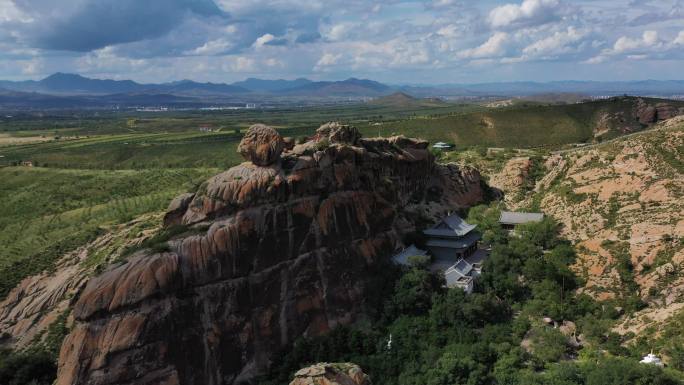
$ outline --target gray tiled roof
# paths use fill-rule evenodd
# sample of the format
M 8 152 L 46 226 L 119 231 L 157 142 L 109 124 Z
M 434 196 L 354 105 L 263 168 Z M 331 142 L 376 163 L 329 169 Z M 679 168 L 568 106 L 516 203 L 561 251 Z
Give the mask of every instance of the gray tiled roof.
M 466 283 L 472 280 L 473 278 L 470 274 L 473 268 L 472 266 L 462 259 L 457 262 L 457 263 L 446 270 L 444 276 L 448 287 L 452 287 L 459 282 Z
M 457 215 L 450 215 L 431 228 L 423 232 L 427 235 L 438 236 L 463 236 L 469 233 L 476 228 L 476 225 L 469 224 Z
M 478 232 L 474 232 L 468 234 L 464 237 L 456 239 L 430 239 L 426 242 L 426 246 L 431 247 L 443 247 L 457 249 L 463 249 L 471 246 L 480 240 L 481 236 Z
M 417 248 L 415 245 L 411 245 L 392 258 L 395 263 L 402 265 L 409 265 L 408 258 L 412 256 L 427 256 L 427 251 L 422 250 Z
M 507 211 L 502 211 L 499 221 L 500 223 L 512 225 L 536 222 L 543 220 L 545 214 L 539 213 L 511 212 Z

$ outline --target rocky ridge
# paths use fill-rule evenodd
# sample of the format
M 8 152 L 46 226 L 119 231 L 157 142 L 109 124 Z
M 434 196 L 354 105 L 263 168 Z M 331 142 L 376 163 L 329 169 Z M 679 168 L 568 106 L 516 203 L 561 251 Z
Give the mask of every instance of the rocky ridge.
M 629 109 L 614 111 L 604 111 L 598 114 L 595 120 L 594 127 L 594 136 L 598 138 L 610 133 L 614 135 L 622 135 L 637 131 L 655 124 L 684 114 L 684 108 L 667 102 L 657 102 L 642 98 L 636 98 L 632 107 Z
M 190 233 L 168 241 L 168 251 L 142 253 L 90 280 L 74 305 L 75 326 L 62 345 L 57 384 L 235 384 L 249 381 L 268 367 L 272 354 L 300 336 L 314 336 L 363 318 L 368 290 L 393 251 L 402 246 L 402 235 L 415 229 L 418 222 L 425 222 L 448 211 L 477 204 L 484 196 L 479 172 L 468 167 L 436 164 L 424 141 L 400 137 L 363 139 L 355 128 L 335 123 L 322 126 L 311 140 L 286 151 L 278 132 L 266 126 L 252 126 L 238 149 L 248 161 L 209 179 L 196 193 L 176 198 L 165 218 L 165 226 L 185 226 Z

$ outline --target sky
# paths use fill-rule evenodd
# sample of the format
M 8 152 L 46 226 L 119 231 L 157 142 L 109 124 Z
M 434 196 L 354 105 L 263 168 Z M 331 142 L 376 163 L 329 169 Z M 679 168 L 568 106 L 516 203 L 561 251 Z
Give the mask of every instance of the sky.
M 684 79 L 684 0 L 413 0 L 91 0 L 0 0 L 0 80 L 39 79 L 56 72 L 76 73 L 95 78 L 131 79 L 141 82 L 163 82 L 184 79 L 227 83 L 253 77 L 272 79 L 305 77 L 316 80 L 336 80 L 351 77 L 368 78 L 392 84 L 438 84 L 512 81 Z

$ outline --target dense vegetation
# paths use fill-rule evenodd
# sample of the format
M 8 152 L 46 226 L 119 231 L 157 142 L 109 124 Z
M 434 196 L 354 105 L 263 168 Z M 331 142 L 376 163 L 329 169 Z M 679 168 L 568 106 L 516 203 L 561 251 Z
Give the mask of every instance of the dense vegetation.
M 609 332 L 608 327 L 618 315 L 613 303 L 600 303 L 574 292 L 580 283 L 568 267 L 575 257 L 573 247 L 557 236 L 557 225 L 551 220 L 519 227 L 516 236 L 507 236 L 497 225 L 498 211 L 495 207 L 480 206 L 470 210 L 469 220 L 479 224 L 485 239 L 492 247 L 491 255 L 486 261 L 474 295 L 466 295 L 461 289 L 445 289 L 441 278 L 418 266 L 389 276 L 398 277 L 389 292 L 377 289 L 377 302 L 384 303 L 369 324 L 339 328 L 325 336 L 298 340 L 291 349 L 283 354 L 270 375 L 262 379 L 263 384 L 286 384 L 294 371 L 310 363 L 348 361 L 360 364 L 376 384 L 422 385 L 485 384 L 595 384 L 600 385 L 647 384 L 680 384 L 684 377 L 681 372 L 636 363 L 647 347 L 643 345 L 631 349 L 621 346 L 619 336 Z M 547 316 L 564 327 L 556 328 L 543 320 Z M 576 326 L 577 332 L 568 332 L 570 325 Z M 582 333 L 581 344 L 576 338 Z M 672 363 L 675 368 L 683 363 Z

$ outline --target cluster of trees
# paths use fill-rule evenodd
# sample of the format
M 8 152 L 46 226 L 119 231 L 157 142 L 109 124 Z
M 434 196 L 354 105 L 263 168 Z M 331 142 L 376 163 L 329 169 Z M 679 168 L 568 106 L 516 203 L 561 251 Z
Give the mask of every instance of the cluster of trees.
M 0 349 L 0 384 L 13 385 L 51 385 L 55 379 L 57 368 L 54 358 L 51 354 L 43 350 L 39 350 L 23 352 L 14 352 L 10 350 L 4 350 Z
M 621 346 L 620 337 L 609 332 L 608 326 L 618 315 L 611 304 L 599 303 L 584 295 L 577 295 L 575 290 L 581 283 L 569 268 L 576 257 L 572 246 L 558 236 L 558 225 L 551 219 L 519 227 L 515 236 L 508 236 L 499 226 L 496 206 L 480 206 L 470 210 L 468 221 L 478 224 L 485 240 L 492 248 L 473 294 L 467 296 L 461 289 L 445 289 L 442 277 L 432 273 L 421 263 L 398 273 L 393 289 L 387 297 L 373 299 L 373 303 L 382 303 L 380 310 L 369 323 L 352 327 L 341 327 L 324 336 L 299 340 L 287 351 L 282 354 L 269 375 L 261 379 L 262 384 L 286 384 L 297 369 L 313 363 L 349 361 L 361 365 L 376 384 L 423 385 L 547 384 L 570 385 L 679 384 L 684 378 L 678 371 L 639 364 L 636 354 Z M 575 337 L 543 322 L 546 316 L 559 322 L 571 320 L 583 337 L 581 347 Z

